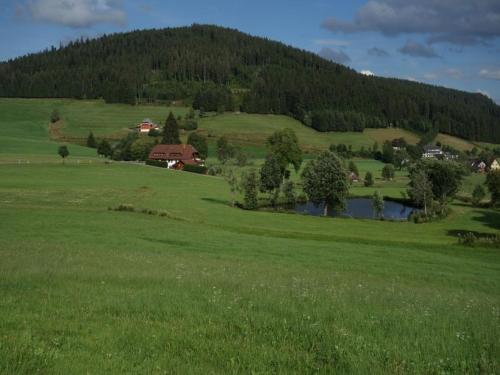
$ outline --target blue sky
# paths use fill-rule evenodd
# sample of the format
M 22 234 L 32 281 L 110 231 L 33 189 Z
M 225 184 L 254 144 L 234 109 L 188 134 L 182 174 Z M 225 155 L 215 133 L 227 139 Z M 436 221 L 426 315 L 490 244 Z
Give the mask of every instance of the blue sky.
M 233 0 L 185 0 L 181 1 L 137 0 L 0 0 L 0 61 L 60 44 L 81 36 L 92 37 L 106 33 L 148 28 L 172 27 L 197 23 L 215 24 L 235 28 L 254 35 L 263 36 L 314 52 L 364 73 L 415 80 L 475 92 L 482 92 L 500 103 L 500 0 L 494 0 L 355 0 L 351 1 L 321 0 L 255 0 L 251 1 Z

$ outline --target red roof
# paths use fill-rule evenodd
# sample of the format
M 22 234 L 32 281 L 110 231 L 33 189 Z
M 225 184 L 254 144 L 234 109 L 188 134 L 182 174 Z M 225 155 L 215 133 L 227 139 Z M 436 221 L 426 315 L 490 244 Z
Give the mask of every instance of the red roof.
M 138 126 L 142 129 L 148 129 L 157 128 L 157 126 L 153 124 L 149 123 L 142 123 Z
M 175 160 L 186 161 L 198 159 L 200 158 L 197 150 L 193 146 L 180 144 L 181 145 L 169 145 L 161 144 L 153 147 L 149 155 L 149 159 L 154 160 Z

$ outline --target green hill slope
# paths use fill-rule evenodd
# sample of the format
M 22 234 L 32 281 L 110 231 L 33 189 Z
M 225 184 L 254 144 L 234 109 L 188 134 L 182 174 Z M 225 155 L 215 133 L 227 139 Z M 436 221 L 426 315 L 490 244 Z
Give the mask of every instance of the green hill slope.
M 102 101 L 55 99 L 0 99 L 0 110 L 2 114 L 0 121 L 1 152 L 5 154 L 13 154 L 33 153 L 37 150 L 46 150 L 47 155 L 53 153 L 55 145 L 48 140 L 84 144 L 87 136 L 91 131 L 99 138 L 117 139 L 122 137 L 143 119 L 150 118 L 162 126 L 170 110 L 177 116 L 183 116 L 189 111 L 187 107 L 171 107 L 156 105 L 142 105 L 106 104 Z M 282 115 L 274 115 L 235 113 L 226 113 L 221 115 L 212 114 L 198 120 L 198 131 L 208 137 L 210 143 L 214 143 L 217 138 L 224 135 L 234 144 L 242 147 L 251 155 L 261 157 L 265 155 L 264 142 L 269 135 L 278 129 L 291 128 L 296 132 L 304 151 L 313 152 L 326 149 L 332 144 L 341 143 L 352 146 L 355 151 L 363 147 L 368 150 L 376 141 L 381 145 L 385 141 L 403 137 L 411 144 L 416 144 L 420 138 L 415 133 L 399 128 L 366 129 L 362 132 L 318 132 L 305 126 L 295 119 Z M 483 145 L 441 134 L 436 140 L 461 150 L 469 150 L 476 146 L 480 148 Z M 51 134 L 48 120 L 53 109 L 57 109 L 63 119 L 58 134 Z M 87 156 L 94 155 L 93 151 L 86 148 L 74 148 L 75 155 Z M 182 138 L 186 140 L 188 132 L 182 131 Z
M 78 40 L 58 49 L 53 48 L 38 54 L 33 54 L 0 64 L 0 96 L 18 97 L 104 98 L 109 102 L 133 103 L 182 99 L 198 108 L 213 111 L 221 107 L 228 109 L 241 108 L 244 112 L 282 114 L 291 116 L 319 130 L 350 130 L 358 128 L 395 126 L 421 131 L 434 127 L 445 133 L 473 140 L 500 142 L 500 107 L 485 96 L 402 80 L 363 76 L 348 68 L 325 60 L 314 54 L 262 38 L 253 37 L 234 30 L 213 26 L 194 25 L 190 27 L 155 30 L 146 30 L 105 36 L 92 40 Z

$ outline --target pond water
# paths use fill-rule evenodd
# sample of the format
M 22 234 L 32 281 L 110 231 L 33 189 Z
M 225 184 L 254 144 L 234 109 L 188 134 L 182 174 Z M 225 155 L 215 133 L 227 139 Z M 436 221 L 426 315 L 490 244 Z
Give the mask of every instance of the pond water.
M 375 218 L 374 212 L 372 204 L 372 199 L 366 198 L 354 198 L 348 199 L 345 211 L 331 210 L 328 212 L 328 216 L 335 217 L 367 218 L 371 219 Z M 411 213 L 417 209 L 401 203 L 385 200 L 383 215 L 385 219 L 394 220 L 407 220 Z M 316 216 L 322 216 L 324 211 L 324 205 L 317 206 L 311 202 L 301 203 L 296 205 L 294 212 Z

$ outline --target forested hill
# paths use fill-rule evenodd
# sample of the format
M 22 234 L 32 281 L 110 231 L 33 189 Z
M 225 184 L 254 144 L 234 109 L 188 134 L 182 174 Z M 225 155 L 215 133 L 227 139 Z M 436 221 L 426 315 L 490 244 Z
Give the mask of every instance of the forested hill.
M 233 109 L 237 107 L 248 112 L 288 114 L 321 131 L 361 130 L 365 127 L 399 126 L 423 132 L 432 129 L 469 139 L 500 142 L 500 107 L 485 96 L 402 80 L 365 76 L 343 66 L 327 61 L 312 53 L 261 38 L 253 37 L 234 30 L 213 26 L 194 25 L 190 27 L 138 31 L 104 36 L 97 39 L 76 41 L 64 46 L 25 56 L 0 64 L 0 97 L 50 97 L 103 98 L 109 102 L 137 103 L 147 101 L 183 99 L 204 110 Z

